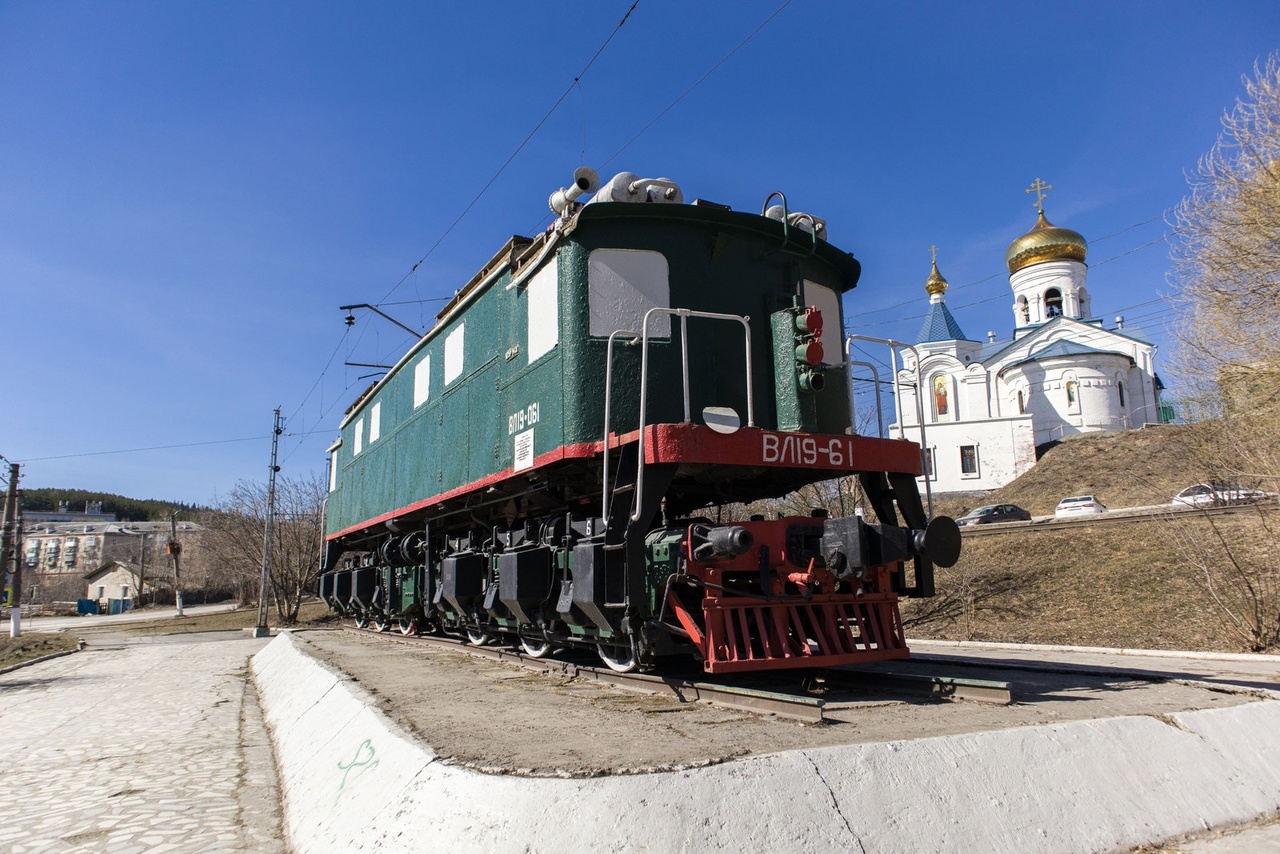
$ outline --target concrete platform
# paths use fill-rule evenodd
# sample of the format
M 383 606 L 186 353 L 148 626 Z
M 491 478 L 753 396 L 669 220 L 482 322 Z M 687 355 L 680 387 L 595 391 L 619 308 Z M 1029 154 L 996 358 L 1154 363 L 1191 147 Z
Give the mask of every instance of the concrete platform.
M 376 698 L 344 674 L 306 654 L 299 641 L 285 632 L 256 655 L 251 663 L 279 764 L 287 836 L 295 851 L 417 851 L 439 843 L 457 851 L 532 851 L 589 850 L 976 851 L 1063 852 L 1110 851 L 1255 819 L 1280 806 L 1280 703 L 1275 696 L 1226 708 L 1153 716 L 1130 716 L 909 740 L 788 751 L 677 772 L 567 779 L 485 774 L 443 763 L 424 741 L 403 730 L 379 710 Z

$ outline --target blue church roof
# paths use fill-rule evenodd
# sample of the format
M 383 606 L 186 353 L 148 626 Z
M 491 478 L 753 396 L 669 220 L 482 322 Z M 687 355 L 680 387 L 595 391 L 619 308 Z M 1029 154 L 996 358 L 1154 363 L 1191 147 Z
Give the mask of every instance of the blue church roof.
M 1074 356 L 1112 355 L 1124 357 L 1132 361 L 1132 357 L 1127 354 L 1116 351 L 1101 350 L 1070 340 L 1060 339 L 1030 354 L 1027 358 L 1014 364 L 1019 365 L 1055 357 Z
M 915 344 L 931 342 L 954 340 L 967 340 L 955 319 L 946 307 L 944 302 L 935 302 L 930 305 L 929 312 L 916 338 Z

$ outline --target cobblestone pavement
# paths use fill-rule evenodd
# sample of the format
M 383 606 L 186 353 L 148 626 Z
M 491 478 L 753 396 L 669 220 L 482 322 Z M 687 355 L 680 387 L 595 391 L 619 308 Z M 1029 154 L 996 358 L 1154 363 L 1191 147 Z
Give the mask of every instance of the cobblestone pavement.
M 154 637 L 95 636 L 87 650 L 0 675 L 0 732 L 7 758 L 3 779 L 6 807 L 0 813 L 0 851 L 21 854 L 41 852 L 267 852 L 284 852 L 275 765 L 247 668 L 247 659 L 266 643 L 235 631 Z

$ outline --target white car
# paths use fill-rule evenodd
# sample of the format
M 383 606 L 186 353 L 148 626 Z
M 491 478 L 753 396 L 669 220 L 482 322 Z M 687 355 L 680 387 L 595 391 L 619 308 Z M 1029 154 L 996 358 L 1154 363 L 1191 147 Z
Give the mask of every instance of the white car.
M 1055 518 L 1072 517 L 1082 515 L 1099 514 L 1107 512 L 1107 507 L 1091 495 L 1064 498 L 1057 505 L 1054 512 Z
M 1256 502 L 1266 499 L 1270 494 L 1259 490 L 1248 489 L 1232 484 L 1217 483 L 1207 484 L 1203 483 L 1188 487 L 1180 492 L 1172 499 L 1172 503 L 1200 507 L 1222 506 Z

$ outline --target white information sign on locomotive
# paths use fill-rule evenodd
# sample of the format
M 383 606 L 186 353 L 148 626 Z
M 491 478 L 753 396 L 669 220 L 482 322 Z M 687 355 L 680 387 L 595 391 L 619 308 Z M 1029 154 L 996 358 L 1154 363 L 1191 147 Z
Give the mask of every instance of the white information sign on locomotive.
M 534 429 L 529 429 L 516 435 L 514 441 L 514 463 L 513 470 L 517 472 L 533 467 L 534 461 Z
M 822 467 L 843 467 L 853 459 L 853 442 L 848 437 L 832 436 L 821 437 L 768 433 L 762 433 L 762 462 L 786 465 L 802 465 Z

